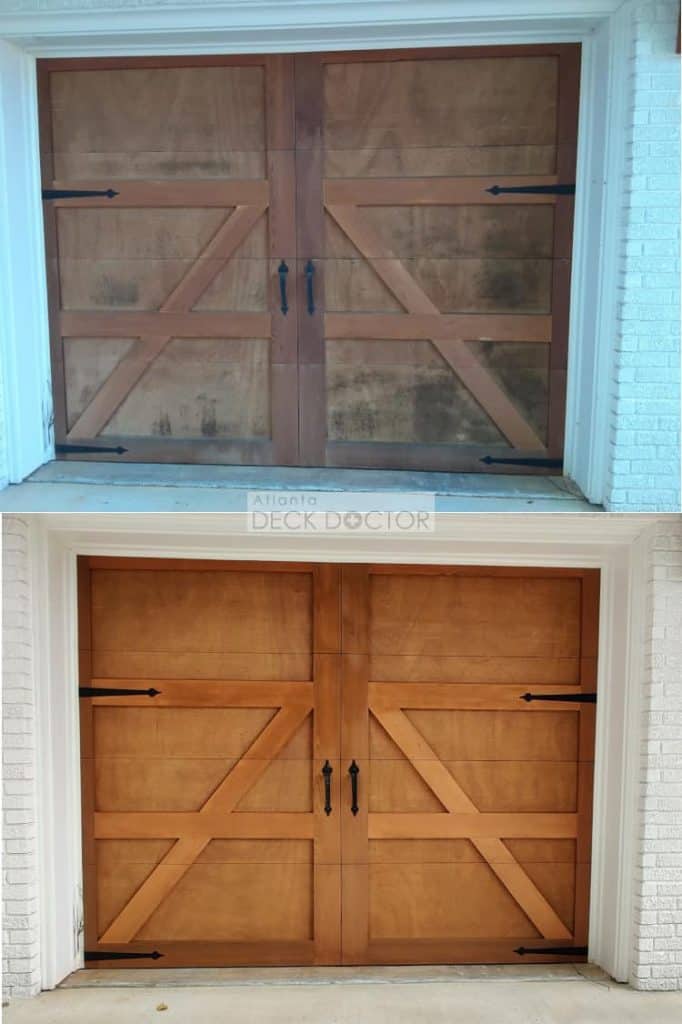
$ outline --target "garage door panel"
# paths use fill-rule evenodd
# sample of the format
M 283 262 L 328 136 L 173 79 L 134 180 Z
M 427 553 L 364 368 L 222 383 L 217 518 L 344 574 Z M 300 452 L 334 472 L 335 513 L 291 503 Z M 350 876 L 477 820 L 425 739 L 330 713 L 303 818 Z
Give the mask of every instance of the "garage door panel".
M 445 761 L 465 761 L 470 758 L 477 761 L 575 761 L 578 748 L 578 724 L 574 713 L 537 711 L 532 719 L 514 712 L 495 710 L 424 710 L 417 708 L 407 708 L 405 714 L 438 757 Z M 395 757 L 397 746 L 378 722 L 370 718 L 370 755 L 374 759 Z M 520 699 L 520 695 L 512 690 L 510 697 Z M 424 752 L 418 750 L 414 756 L 421 756 Z
M 295 465 L 545 473 L 559 469 L 562 457 L 580 46 L 550 45 L 317 54 L 46 60 L 39 65 L 43 183 L 51 194 L 45 209 L 56 435 L 61 457 L 100 460 Z M 404 343 L 432 345 L 441 363 L 437 372 L 403 357 Z M 375 344 L 394 349 L 395 374 L 386 363 L 365 371 Z M 411 335 L 409 320 L 424 314 L 433 324 Z M 390 391 L 400 396 L 400 415 L 390 416 Z
M 482 146 L 469 145 L 420 147 L 392 146 L 387 144 L 382 148 L 337 149 L 327 145 L 324 156 L 324 178 L 373 178 L 396 177 L 403 174 L 410 177 L 428 176 L 441 177 L 502 174 L 517 175 L 548 175 L 555 169 L 555 148 L 553 144 Z
M 311 657 L 309 653 L 247 652 L 226 653 L 167 651 L 93 650 L 92 655 L 93 676 L 103 679 L 138 679 L 144 677 L 160 680 L 188 680 L 203 681 L 221 679 L 237 680 L 247 682 L 268 680 L 285 682 L 311 679 Z
M 535 938 L 539 934 L 487 865 L 466 863 L 444 864 L 426 862 L 421 864 L 405 864 L 371 865 L 369 871 L 370 908 L 369 913 L 369 941 L 387 939 L 437 939 L 521 937 Z
M 579 656 L 580 581 L 573 579 L 552 579 L 476 578 L 444 576 L 434 578 L 398 573 L 373 576 L 371 586 L 371 652 L 380 655 L 471 656 L 498 657 L 505 660 L 516 657 L 569 658 Z
M 41 65 L 43 179 L 53 196 L 46 210 L 56 430 L 63 457 L 155 461 L 295 463 L 298 447 L 295 424 L 283 399 L 285 390 L 296 389 L 295 294 L 290 295 L 291 318 L 280 310 L 277 266 L 287 259 L 295 276 L 296 245 L 294 221 L 293 118 L 285 116 L 292 86 L 292 60 L 278 57 L 149 61 L 145 59 Z M 115 365 L 93 352 L 110 337 L 134 342 Z
M 364 256 L 378 259 L 387 258 L 387 252 L 400 259 L 411 270 L 417 269 L 410 261 L 422 259 L 421 272 L 426 278 L 428 269 L 433 272 L 432 260 L 478 259 L 482 258 L 518 260 L 551 259 L 554 216 L 552 207 L 535 206 L 498 208 L 488 206 L 430 205 L 416 206 L 363 204 L 362 213 L 377 240 L 377 250 L 364 251 Z M 327 252 L 328 257 L 357 258 L 357 249 L 329 217 L 325 220 Z
M 209 243 L 220 227 L 234 212 L 234 207 L 219 208 L 163 209 L 141 211 L 137 209 L 61 209 L 57 211 L 60 246 L 58 267 L 62 309 L 66 311 L 157 311 L 199 260 L 210 282 L 188 310 L 268 313 L 270 274 L 277 271 L 268 261 L 267 219 L 261 216 L 227 262 L 203 255 Z M 94 339 L 91 344 L 96 347 L 102 340 Z
M 261 840 L 213 839 L 197 858 L 196 863 L 256 864 L 280 864 L 291 863 L 312 865 L 314 861 L 313 843 L 307 840 Z
M 309 864 L 292 862 L 278 863 L 229 863 L 214 862 L 193 865 L 164 902 L 138 933 L 137 938 L 152 941 L 203 941 L 224 942 L 295 941 L 313 938 L 313 867 Z
M 278 811 L 301 812 L 311 812 L 313 807 L 312 763 L 308 760 L 304 761 L 288 759 L 269 763 L 260 778 L 235 807 L 235 813 L 252 811 L 257 812 Z
M 53 144 L 56 176 L 63 178 L 87 178 L 104 173 L 124 178 L 263 177 L 265 170 L 265 77 L 262 67 L 157 67 L 54 72 L 52 78 Z M 231 146 L 224 147 L 223 139 L 228 138 Z
M 494 457 L 494 471 L 512 471 L 513 460 L 540 473 L 559 463 L 563 444 L 568 293 L 574 155 L 577 49 L 558 46 L 514 50 L 403 52 L 297 57 L 297 77 L 307 84 L 299 99 L 299 214 L 301 255 L 314 261 L 317 321 L 309 323 L 301 314 L 302 410 L 309 434 L 300 438 L 304 462 L 352 466 L 481 470 Z M 373 347 L 393 352 L 393 360 L 370 354 Z M 428 316 L 418 333 L 410 333 L 410 322 Z M 412 358 L 417 340 L 424 340 L 417 362 Z M 435 353 L 441 361 L 437 372 L 430 364 Z M 307 99 L 322 90 L 324 103 Z M 391 415 L 393 393 L 399 415 Z M 327 373 L 312 371 L 326 362 Z
M 344 932 L 345 962 L 518 962 L 518 947 L 561 949 L 581 946 L 586 941 L 594 704 L 582 695 L 595 689 L 593 641 L 598 589 L 594 574 L 568 570 L 556 574 L 519 570 L 480 570 L 430 567 L 415 573 L 406 568 L 371 565 L 344 572 L 344 626 L 353 648 L 366 653 L 345 655 L 344 721 L 353 718 L 352 745 L 358 752 L 361 812 L 344 829 L 344 904 L 353 915 Z
M 180 568 L 161 563 L 134 570 L 119 560 L 80 560 L 81 681 L 88 695 L 82 701 L 85 884 L 88 946 L 95 952 L 147 952 L 132 964 L 142 967 L 152 951 L 161 952 L 160 965 L 339 961 L 339 824 L 324 813 L 323 763 L 330 757 L 334 775 L 330 797 L 339 815 L 339 709 L 334 650 L 338 602 L 330 568 L 239 567 L 221 563 Z M 243 665 L 243 676 L 204 679 L 170 669 L 176 651 L 184 668 L 192 666 L 195 653 L 209 655 L 204 665 Z M 126 655 L 131 647 L 136 676 L 92 676 L 92 663 L 105 663 L 110 652 Z M 297 661 L 308 681 L 275 677 Z M 157 670 L 166 663 L 171 677 L 145 675 L 145 665 Z M 255 666 L 270 665 L 270 678 L 251 678 Z
M 311 651 L 312 589 L 309 576 L 302 573 L 257 573 L 183 572 L 170 569 L 163 573 L 161 588 L 157 573 L 148 571 L 98 570 L 93 579 L 92 624 L 94 647 L 101 654 L 106 651 L 155 656 L 157 652 L 206 655 L 302 655 Z
M 440 863 L 449 864 L 462 862 L 481 863 L 484 859 L 468 839 L 370 839 L 368 845 L 369 863 Z M 575 841 L 550 839 L 504 839 L 505 845 L 522 864 L 571 864 L 575 863 Z
M 528 257 L 517 261 L 507 258 L 459 258 L 424 255 L 417 258 L 403 259 L 403 263 L 431 301 L 445 313 L 507 313 L 546 314 L 550 312 L 551 290 L 551 261 Z M 387 287 L 367 263 L 349 254 L 342 258 L 325 260 L 325 302 L 327 312 L 390 313 L 400 312 L 400 305 Z M 390 343 L 394 357 L 398 354 L 395 343 Z
M 166 758 L 201 757 L 237 758 L 242 756 L 255 739 L 276 714 L 276 709 L 254 708 L 152 708 L 96 707 L 94 716 L 95 740 L 99 756 L 134 756 Z
M 576 812 L 578 779 L 575 762 L 561 763 L 533 762 L 461 762 L 439 761 L 432 764 L 442 764 L 464 792 L 482 812 Z M 370 812 L 441 812 L 444 808 L 410 762 L 383 759 L 372 763 L 368 797 Z
M 159 965 L 337 963 L 518 962 L 518 948 L 530 948 L 530 961 L 582 957 L 587 934 L 593 777 L 598 581 L 595 571 L 393 566 L 301 566 L 82 559 L 79 567 L 80 601 L 81 720 L 87 948 L 96 952 L 162 953 Z M 254 677 L 245 625 L 253 618 L 253 658 L 278 670 L 299 658 L 308 679 Z M 186 667 L 204 653 L 208 664 L 243 665 L 243 677 L 201 677 L 172 670 L 173 657 Z M 110 654 L 143 656 L 135 676 L 93 675 L 92 666 Z M 158 669 L 157 643 L 163 644 L 170 676 L 144 674 L 145 657 Z M 135 604 L 140 600 L 139 631 L 135 630 Z
M 452 147 L 479 145 L 502 147 L 507 143 L 549 144 L 554 141 L 555 96 L 557 77 L 557 62 L 555 57 L 516 58 L 512 57 L 447 60 L 407 59 L 387 63 L 369 55 L 362 63 L 351 57 L 347 63 L 331 63 L 326 70 L 324 93 L 327 141 L 331 149 L 380 148 L 387 137 L 398 142 L 400 148 L 441 146 L 446 141 Z M 512 122 L 519 105 L 526 113 L 523 129 Z M 481 118 L 483 110 L 496 115 Z M 368 97 L 373 98 L 371 107 L 366 106 Z M 521 138 L 510 138 L 519 133 Z
M 523 686 L 527 684 L 570 685 L 578 682 L 580 670 L 579 660 L 575 657 L 539 657 L 472 655 L 468 656 L 417 654 L 402 655 L 401 654 L 371 654 L 370 661 L 370 679 L 379 682 L 403 681 L 417 683 L 446 682 L 454 685 L 471 683 L 482 684 L 509 683 Z
M 94 772 L 96 809 L 103 812 L 148 811 L 198 811 L 236 763 L 236 759 L 170 757 L 153 759 L 117 757 L 113 758 L 97 758 L 86 769 Z

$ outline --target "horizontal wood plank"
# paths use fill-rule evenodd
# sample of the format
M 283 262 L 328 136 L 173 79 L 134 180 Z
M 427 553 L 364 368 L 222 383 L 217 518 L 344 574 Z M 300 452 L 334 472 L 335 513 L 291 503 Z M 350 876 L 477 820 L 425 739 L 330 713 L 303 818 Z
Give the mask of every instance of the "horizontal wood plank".
M 271 337 L 271 315 L 264 313 L 236 312 L 227 314 L 219 312 L 129 312 L 109 311 L 105 313 L 91 312 L 62 312 L 59 317 L 62 337 L 125 338 L 146 336 L 160 339 L 165 344 L 170 337 L 195 338 L 212 337 L 230 339 L 267 338 Z
M 251 813 L 245 812 L 224 814 L 192 812 L 97 812 L 94 816 L 94 839 L 146 839 L 187 837 L 210 839 L 314 839 L 314 815 L 303 813 Z
M 159 951 L 162 957 L 156 960 L 144 959 L 125 961 L 102 959 L 86 963 L 86 968 L 97 969 L 114 967 L 118 969 L 160 969 L 172 967 L 203 966 L 223 967 L 227 964 L 234 966 L 290 966 L 313 965 L 315 955 L 315 941 L 233 942 L 158 941 L 140 940 L 120 943 L 104 942 L 92 944 L 92 951 L 123 952 L 142 952 Z
M 543 315 L 441 314 L 334 313 L 325 315 L 325 337 L 329 339 L 398 340 L 422 340 L 455 338 L 466 341 L 526 342 L 551 343 L 552 317 Z
M 486 190 L 497 185 L 517 187 L 538 186 L 551 186 L 558 183 L 556 175 L 532 176 L 502 176 L 493 177 L 409 178 L 384 178 L 326 179 L 324 186 L 325 202 L 334 205 L 371 206 L 428 205 L 497 205 L 556 204 L 557 196 L 550 193 L 503 193 L 495 196 Z
M 471 814 L 449 813 L 370 813 L 368 817 L 368 839 L 403 839 L 494 838 L 506 839 L 519 838 L 570 839 L 578 834 L 578 814 L 540 813 L 475 813 Z
M 52 205 L 58 208 L 102 207 L 107 208 L 202 207 L 231 207 L 241 205 L 267 205 L 269 197 L 269 185 L 267 180 L 201 181 L 165 181 L 113 180 L 108 179 L 104 181 L 54 181 L 49 187 L 56 190 L 106 191 L 112 189 L 119 194 L 111 198 L 104 196 L 63 198 L 50 201 Z
M 523 700 L 522 696 L 529 689 L 518 684 L 471 684 L 377 682 L 369 684 L 369 706 L 374 709 L 409 708 L 464 710 L 469 709 L 519 711 L 523 712 L 546 711 L 580 711 L 580 703 L 558 701 L 540 702 Z M 577 695 L 582 692 L 580 687 L 533 684 L 532 692 L 563 696 Z
M 161 691 L 154 697 L 130 694 L 87 698 L 96 706 L 171 707 L 232 707 L 273 708 L 285 706 L 313 707 L 313 686 L 312 682 L 290 681 L 263 681 L 245 680 L 229 681 L 196 679 L 190 680 L 93 678 L 90 685 L 95 688 L 99 687 L 133 689 L 151 688 Z

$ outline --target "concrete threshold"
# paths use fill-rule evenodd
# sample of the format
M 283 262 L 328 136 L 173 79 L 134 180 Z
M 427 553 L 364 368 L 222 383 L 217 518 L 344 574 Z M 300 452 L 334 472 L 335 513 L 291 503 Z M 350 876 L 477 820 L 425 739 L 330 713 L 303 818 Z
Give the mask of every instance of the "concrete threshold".
M 179 1024 L 327 1024 L 654 1024 L 678 1024 L 682 1016 L 682 992 L 639 992 L 601 976 L 591 976 L 584 967 L 568 969 L 561 964 L 560 977 L 554 977 L 557 967 L 522 969 L 523 975 L 507 975 L 508 968 L 484 968 L 484 976 L 477 976 L 468 968 L 421 969 L 423 976 L 393 976 L 403 968 L 382 968 L 380 976 L 391 983 L 377 984 L 373 972 L 365 968 L 344 970 L 353 983 L 335 984 L 328 969 L 316 969 L 317 983 L 307 976 L 294 983 L 279 980 L 222 985 L 163 985 L 164 970 L 153 972 L 157 982 L 131 986 L 62 987 L 31 999 L 13 1000 L 3 1014 L 3 1024 L 149 1024 L 160 1021 Z M 436 977 L 438 970 L 449 972 L 444 979 Z M 296 977 L 300 972 L 289 969 L 289 976 Z
M 570 481 L 563 477 L 484 474 L 456 474 L 424 472 L 264 467 L 126 464 L 52 461 L 39 469 L 24 483 L 7 488 L 0 495 L 0 512 L 85 512 L 94 511 L 123 512 L 245 512 L 248 491 L 314 491 L 332 493 L 426 493 L 435 495 L 435 511 L 444 513 L 507 512 L 537 512 L 596 513 L 602 508 L 589 504 Z
M 75 972 L 61 983 L 60 988 L 162 988 L 256 986 L 391 984 L 430 984 L 447 982 L 510 981 L 528 982 L 593 980 L 605 984 L 615 984 L 601 969 L 588 964 L 535 965 L 465 965 L 330 967 L 262 968 L 220 968 L 86 969 Z

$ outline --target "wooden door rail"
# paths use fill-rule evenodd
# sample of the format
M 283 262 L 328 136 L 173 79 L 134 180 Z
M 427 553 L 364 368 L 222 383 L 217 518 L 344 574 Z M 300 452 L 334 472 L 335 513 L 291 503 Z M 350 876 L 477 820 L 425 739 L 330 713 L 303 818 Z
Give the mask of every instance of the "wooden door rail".
M 229 208 L 241 205 L 267 205 L 269 200 L 269 185 L 267 180 L 201 181 L 187 181 L 169 180 L 161 181 L 111 180 L 104 182 L 89 181 L 83 182 L 53 181 L 51 191 L 85 192 L 94 191 L 101 195 L 86 195 L 54 198 L 52 206 L 68 209 L 94 207 L 102 207 L 106 209 L 148 207 L 155 208 L 174 207 L 187 208 L 192 206 Z

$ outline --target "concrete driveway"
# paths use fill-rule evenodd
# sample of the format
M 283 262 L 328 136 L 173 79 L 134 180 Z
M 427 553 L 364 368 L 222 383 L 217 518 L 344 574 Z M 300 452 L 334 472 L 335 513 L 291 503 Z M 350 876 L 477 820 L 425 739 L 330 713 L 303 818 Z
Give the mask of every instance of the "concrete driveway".
M 612 982 L 595 970 L 586 975 L 568 972 L 546 978 L 531 974 L 516 981 L 504 976 L 420 980 L 391 973 L 368 981 L 366 976 L 319 982 L 299 979 L 294 971 L 288 981 L 281 977 L 270 980 L 195 985 L 159 983 L 130 986 L 118 981 L 114 988 L 104 980 L 93 987 L 65 987 L 30 1000 L 13 1001 L 2 1016 L 6 1024 L 475 1024 L 679 1024 L 682 1019 L 682 993 L 642 993 Z

